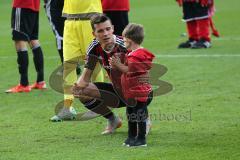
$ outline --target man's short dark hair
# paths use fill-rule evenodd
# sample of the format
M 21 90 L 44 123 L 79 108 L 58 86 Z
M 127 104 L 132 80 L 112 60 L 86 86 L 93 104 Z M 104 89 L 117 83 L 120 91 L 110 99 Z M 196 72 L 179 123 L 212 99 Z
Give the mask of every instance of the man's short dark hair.
M 109 20 L 111 22 L 110 18 L 108 17 L 104 14 L 98 14 L 94 15 L 91 19 L 91 26 L 94 32 L 95 30 L 95 26 L 94 25 L 96 24 L 103 23 Z
M 133 23 L 131 23 L 127 25 L 122 34 L 125 37 L 130 39 L 134 42 L 140 45 L 143 42 L 144 38 L 144 30 L 142 25 Z

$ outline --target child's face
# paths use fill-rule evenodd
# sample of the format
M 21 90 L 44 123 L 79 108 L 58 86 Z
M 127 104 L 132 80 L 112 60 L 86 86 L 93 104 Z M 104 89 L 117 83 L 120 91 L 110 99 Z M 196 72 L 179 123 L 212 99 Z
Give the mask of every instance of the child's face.
M 127 49 L 131 49 L 132 44 L 132 40 L 128 39 L 130 38 L 123 37 L 124 44 Z

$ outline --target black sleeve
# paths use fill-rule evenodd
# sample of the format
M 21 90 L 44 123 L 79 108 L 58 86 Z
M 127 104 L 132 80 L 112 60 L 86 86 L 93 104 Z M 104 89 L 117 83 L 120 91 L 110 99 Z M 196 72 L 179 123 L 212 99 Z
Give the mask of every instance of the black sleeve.
M 86 62 L 84 67 L 91 70 L 94 70 L 95 67 L 97 62 L 99 61 L 99 59 L 97 55 L 96 49 L 92 48 L 94 49 L 91 49 L 89 52 L 88 50 Z

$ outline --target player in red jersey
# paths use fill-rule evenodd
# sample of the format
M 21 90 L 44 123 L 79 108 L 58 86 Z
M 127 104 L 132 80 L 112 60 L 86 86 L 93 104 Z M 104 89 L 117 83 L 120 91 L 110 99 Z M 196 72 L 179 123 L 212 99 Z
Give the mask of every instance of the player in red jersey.
M 127 26 L 129 22 L 128 13 L 130 9 L 130 4 L 129 0 L 102 0 L 102 5 L 104 14 L 106 14 L 111 20 L 114 27 L 114 34 L 119 35 L 121 35 L 123 30 Z
M 197 48 L 195 49 L 202 48 L 207 48 L 211 47 L 210 29 L 210 25 L 212 21 L 211 18 L 213 10 L 213 0 L 176 0 L 180 6 L 184 7 L 183 8 L 183 19 L 186 23 L 187 25 L 188 36 L 188 40 L 186 42 L 182 43 L 177 47 L 179 48 Z M 219 33 L 215 29 L 213 25 L 211 25 L 213 30 L 213 35 L 218 36 L 219 36 Z
M 142 47 L 141 48 L 141 44 L 144 38 L 144 33 L 143 26 L 138 24 L 130 24 L 123 30 L 123 37 L 125 45 L 127 49 L 131 50 L 123 64 L 118 57 L 112 56 L 110 63 L 113 68 L 122 72 L 121 79 L 122 92 L 124 96 L 125 101 L 130 102 L 127 104 L 135 104 L 133 105 L 127 105 L 128 129 L 128 138 L 125 140 L 124 145 L 131 146 L 147 146 L 146 139 L 146 135 L 148 111 L 147 107 L 150 103 L 152 99 L 152 87 L 149 81 L 149 76 L 148 74 L 152 66 L 152 61 L 155 56 L 150 52 Z
M 24 8 L 31 9 L 33 11 L 39 12 L 40 4 L 40 0 L 13 0 L 13 8 Z
M 6 93 L 29 92 L 33 89 L 46 89 L 46 84 L 44 80 L 44 63 L 42 50 L 38 39 L 39 25 L 39 14 L 40 0 L 13 0 L 12 17 L 11 21 L 12 33 L 12 39 L 15 43 L 16 53 L 17 51 L 17 57 L 18 67 L 20 75 L 20 84 L 6 91 Z M 35 67 L 37 73 L 37 77 L 36 81 L 33 85 L 29 86 L 28 75 L 28 56 L 27 43 L 31 47 L 33 55 L 33 59 Z

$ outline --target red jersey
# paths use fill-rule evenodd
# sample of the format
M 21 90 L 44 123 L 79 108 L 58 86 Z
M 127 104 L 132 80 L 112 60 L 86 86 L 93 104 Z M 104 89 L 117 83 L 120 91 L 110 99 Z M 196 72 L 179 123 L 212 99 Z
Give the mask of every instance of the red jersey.
M 30 9 L 34 11 L 39 11 L 40 5 L 40 0 L 13 0 L 13 5 L 11 5 L 15 8 L 26 8 Z
M 124 95 L 125 99 L 133 98 L 136 100 L 143 102 L 147 102 L 148 96 L 152 90 L 152 87 L 149 81 L 149 77 L 148 73 L 150 70 L 152 66 L 152 61 L 155 56 L 150 52 L 143 48 L 141 48 L 131 52 L 127 55 L 126 65 L 128 66 L 128 72 L 124 74 L 122 74 L 121 79 L 122 88 Z
M 129 0 L 102 0 L 102 5 L 103 11 L 129 11 L 130 5 Z

